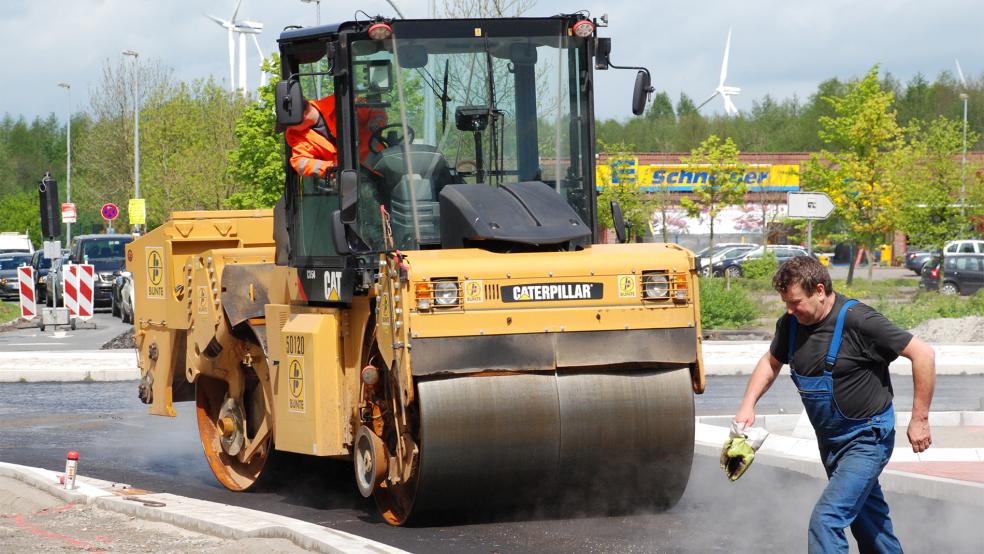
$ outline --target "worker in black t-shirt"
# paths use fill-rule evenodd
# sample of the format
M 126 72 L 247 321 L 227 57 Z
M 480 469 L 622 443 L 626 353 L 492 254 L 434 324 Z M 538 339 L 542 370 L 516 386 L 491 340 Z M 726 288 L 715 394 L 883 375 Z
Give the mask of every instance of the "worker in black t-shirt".
M 774 340 L 753 371 L 735 421 L 750 427 L 755 421 L 755 403 L 767 391 L 786 362 L 816 434 L 821 458 L 829 480 L 811 515 L 808 537 L 809 552 L 848 552 L 844 529 L 849 525 L 861 552 L 901 552 L 878 480 L 893 451 L 895 419 L 888 365 L 901 354 L 911 360 L 914 386 L 912 415 L 907 434 L 914 453 L 924 451 L 932 444 L 928 418 L 935 382 L 935 353 L 928 344 L 895 326 L 872 308 L 834 293 L 827 269 L 813 257 L 795 257 L 782 264 L 773 279 L 773 286 L 786 304 L 787 313 L 778 319 Z

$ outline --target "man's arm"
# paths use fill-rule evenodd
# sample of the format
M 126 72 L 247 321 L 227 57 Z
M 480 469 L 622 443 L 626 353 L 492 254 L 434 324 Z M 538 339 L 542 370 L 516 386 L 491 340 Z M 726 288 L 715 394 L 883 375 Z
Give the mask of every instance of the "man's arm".
M 760 359 L 752 373 L 740 407 L 734 419 L 739 424 L 743 423 L 749 427 L 755 423 L 755 406 L 758 400 L 772 385 L 783 364 L 768 350 Z
M 928 416 L 935 385 L 935 352 L 932 347 L 917 337 L 913 337 L 900 354 L 911 361 L 913 384 L 913 403 L 911 419 L 907 432 L 908 438 L 914 452 L 918 453 L 927 450 L 932 443 Z

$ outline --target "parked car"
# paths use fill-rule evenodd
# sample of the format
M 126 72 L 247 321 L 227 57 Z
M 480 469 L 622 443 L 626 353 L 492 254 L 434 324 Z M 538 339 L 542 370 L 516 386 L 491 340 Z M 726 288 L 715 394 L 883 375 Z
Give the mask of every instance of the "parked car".
M 38 304 L 46 303 L 47 291 L 46 283 L 52 263 L 52 259 L 44 257 L 44 250 L 36 250 L 32 256 L 30 264 L 34 270 L 35 278 L 35 297 Z
M 70 251 L 70 261 L 74 264 L 88 263 L 93 265 L 96 273 L 93 308 L 111 308 L 113 280 L 123 271 L 125 260 L 125 246 L 134 239 L 131 235 L 121 234 L 96 234 L 94 235 L 82 235 L 75 238 Z
M 720 261 L 726 257 L 735 257 L 757 247 L 753 244 L 726 244 L 719 246 L 715 245 L 714 250 L 714 254 L 712 258 L 707 258 L 708 250 L 705 249 L 702 256 L 697 258 L 697 268 L 701 275 L 708 276 L 712 265 Z
M 758 246 L 735 257 L 731 258 L 726 257 L 712 266 L 714 275 L 727 275 L 731 277 L 741 277 L 744 273 L 743 264 L 750 260 L 759 259 L 763 256 L 766 251 L 771 252 L 780 264 L 791 258 L 799 256 L 809 256 L 808 251 L 804 247 L 792 245 L 769 245 L 766 247 Z
M 931 266 L 924 271 L 918 287 L 927 290 L 940 290 L 941 294 L 954 295 L 971 295 L 984 287 L 984 254 L 953 254 L 945 257 L 942 266 L 943 274 L 942 285 L 940 285 L 939 276 L 941 265 L 938 258 L 934 259 Z
M 132 322 L 133 306 L 132 291 L 133 293 L 133 285 L 132 274 L 127 271 L 123 271 L 114 279 L 112 289 L 112 295 L 111 312 L 114 317 L 121 317 L 123 323 Z M 128 308 L 130 317 L 128 320 L 126 312 Z
M 17 273 L 17 267 L 24 265 L 30 265 L 31 261 L 31 254 L 2 254 L 0 257 L 0 299 L 7 301 L 19 301 L 20 293 L 19 283 Z
M 70 255 L 64 251 L 62 257 L 53 260 L 45 281 L 45 304 L 49 307 L 59 307 L 64 305 L 62 296 L 63 288 L 63 279 L 62 275 L 63 267 L 68 261 Z
M 984 254 L 984 240 L 976 239 L 967 239 L 963 240 L 957 240 L 948 242 L 944 247 L 943 252 L 945 257 L 956 254 Z
M 906 252 L 904 262 L 906 268 L 912 271 L 917 275 L 921 275 L 923 267 L 930 261 L 934 254 L 938 256 L 940 251 L 939 250 L 923 249 L 911 249 Z
M 15 253 L 23 253 L 30 254 L 34 252 L 33 244 L 30 240 L 28 235 L 15 232 L 0 232 L 0 254 Z

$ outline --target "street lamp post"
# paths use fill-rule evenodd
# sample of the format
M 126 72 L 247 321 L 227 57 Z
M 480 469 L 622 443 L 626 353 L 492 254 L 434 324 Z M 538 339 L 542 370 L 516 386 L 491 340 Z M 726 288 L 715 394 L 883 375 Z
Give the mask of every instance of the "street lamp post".
M 140 169 L 139 162 L 140 158 L 139 149 L 139 80 L 137 76 L 137 62 L 139 53 L 133 50 L 126 50 L 122 54 L 133 57 L 134 63 L 133 79 L 134 83 L 134 165 L 135 187 L 135 199 L 140 199 Z M 139 232 L 139 225 L 135 225 L 134 231 Z
M 307 3 L 316 3 L 316 25 L 320 27 L 320 4 L 321 0 L 301 0 L 302 2 Z
M 67 152 L 66 175 L 66 202 L 71 204 L 71 120 L 72 114 L 71 91 L 71 84 L 64 82 L 59 82 L 58 86 L 67 90 L 68 94 L 68 100 L 67 135 Z M 66 224 L 66 246 L 71 244 L 71 221 Z
M 966 186 L 966 181 L 965 177 L 966 169 L 967 145 L 967 123 L 968 101 L 968 94 L 965 92 L 961 92 L 960 97 L 963 102 L 963 147 L 961 171 L 961 191 L 960 195 L 961 213 L 961 219 L 965 218 Z

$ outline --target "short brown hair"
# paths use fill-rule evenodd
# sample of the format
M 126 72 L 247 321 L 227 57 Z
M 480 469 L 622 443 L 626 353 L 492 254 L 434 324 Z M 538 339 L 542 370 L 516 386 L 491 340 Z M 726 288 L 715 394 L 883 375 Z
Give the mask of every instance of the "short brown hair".
M 797 256 L 788 260 L 781 265 L 774 276 L 772 283 L 775 290 L 781 294 L 786 292 L 793 284 L 799 284 L 804 291 L 809 294 L 816 290 L 817 284 L 823 284 L 827 295 L 832 294 L 833 290 L 831 279 L 827 268 L 812 256 Z

